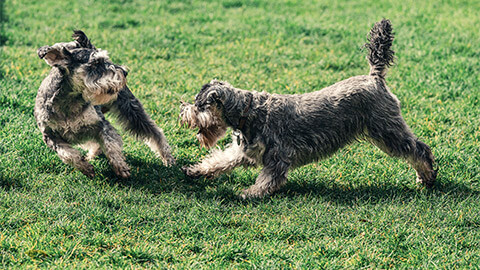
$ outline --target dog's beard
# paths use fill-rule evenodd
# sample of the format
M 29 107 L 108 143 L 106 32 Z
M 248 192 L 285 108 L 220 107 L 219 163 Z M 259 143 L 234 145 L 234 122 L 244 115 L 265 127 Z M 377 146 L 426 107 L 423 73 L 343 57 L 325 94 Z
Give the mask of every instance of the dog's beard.
M 94 105 L 99 105 L 106 104 L 116 99 L 119 91 L 121 91 L 126 85 L 126 78 L 124 75 L 122 70 L 116 69 L 113 66 L 104 73 L 102 77 L 95 79 L 85 76 L 85 72 L 80 71 L 73 76 L 73 83 L 74 87 L 81 92 L 83 97 L 86 101 L 90 101 Z
M 224 135 L 226 131 L 226 127 L 224 126 L 212 126 L 212 127 L 205 129 L 200 129 L 198 134 L 196 136 L 199 141 L 200 145 L 207 148 L 210 148 L 215 145 L 218 140 Z
M 222 119 L 219 111 L 214 107 L 202 112 L 199 112 L 196 106 L 191 104 L 183 103 L 181 109 L 180 117 L 181 119 L 181 123 L 186 125 L 191 128 L 198 128 L 199 131 L 196 137 L 202 147 L 210 148 L 215 145 L 218 140 L 226 134 L 227 127 L 225 123 Z

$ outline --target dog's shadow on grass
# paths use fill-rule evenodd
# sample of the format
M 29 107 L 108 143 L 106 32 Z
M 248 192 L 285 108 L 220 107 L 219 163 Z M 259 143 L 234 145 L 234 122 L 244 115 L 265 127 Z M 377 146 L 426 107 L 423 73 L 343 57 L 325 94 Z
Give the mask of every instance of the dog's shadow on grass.
M 132 166 L 132 177 L 128 179 L 117 179 L 112 171 L 107 178 L 108 183 L 124 186 L 145 189 L 155 194 L 168 193 L 181 193 L 204 201 L 218 200 L 230 204 L 262 203 L 271 199 L 292 198 L 305 196 L 320 197 L 330 201 L 346 204 L 361 200 L 376 203 L 381 203 L 393 198 L 400 200 L 408 200 L 414 198 L 422 197 L 426 199 L 443 196 L 462 199 L 473 196 L 480 196 L 480 191 L 473 189 L 465 184 L 454 183 L 444 179 L 440 178 L 434 187 L 430 189 L 423 188 L 419 186 L 406 186 L 381 183 L 354 186 L 340 183 L 326 179 L 318 179 L 306 182 L 298 181 L 287 182 L 280 190 L 271 196 L 260 199 L 244 200 L 239 197 L 239 191 L 231 188 L 235 185 L 236 175 L 234 171 L 231 176 L 224 176 L 214 179 L 191 179 L 183 174 L 181 167 L 189 163 L 186 159 L 178 159 L 175 166 L 167 167 L 155 162 L 149 162 L 139 158 L 129 157 L 127 162 Z M 242 188 L 247 188 L 249 184 L 247 184 Z
M 177 164 L 169 167 L 162 165 L 161 162 L 151 161 L 146 161 L 142 158 L 129 156 L 127 162 L 131 168 L 131 177 L 126 179 L 121 179 L 117 177 L 111 169 L 104 169 L 101 175 L 105 177 L 105 181 L 112 185 L 118 185 L 127 187 L 140 188 L 150 191 L 154 194 L 169 193 L 175 192 L 194 196 L 198 198 L 205 199 L 221 198 L 236 201 L 236 196 L 233 190 L 219 187 L 224 180 L 224 176 L 214 179 L 207 179 L 203 178 L 193 179 L 185 175 L 181 169 L 182 166 L 190 164 L 186 159 L 178 158 Z
M 245 182 L 245 176 L 241 177 L 236 170 L 229 175 L 223 175 L 215 179 L 192 179 L 188 177 L 181 171 L 181 167 L 191 163 L 187 158 L 177 158 L 177 165 L 169 167 L 163 166 L 159 160 L 147 160 L 141 157 L 127 156 L 127 162 L 130 166 L 132 175 L 127 179 L 120 179 L 114 173 L 105 156 L 101 155 L 95 162 L 96 171 L 98 180 L 116 186 L 143 189 L 154 194 L 171 193 L 180 193 L 204 201 L 219 200 L 223 203 L 230 204 L 243 204 L 267 202 L 272 199 L 293 198 L 306 196 L 315 197 L 321 197 L 326 200 L 333 201 L 344 204 L 350 204 L 358 200 L 381 203 L 393 198 L 400 200 L 408 200 L 414 198 L 422 197 L 426 199 L 444 196 L 461 199 L 480 196 L 480 191 L 473 189 L 466 184 L 456 183 L 449 181 L 440 177 L 433 188 L 428 189 L 413 185 L 404 185 L 388 184 L 380 182 L 367 185 L 357 185 L 340 183 L 327 179 L 313 179 L 306 181 L 299 179 L 293 179 L 289 181 L 278 191 L 274 194 L 261 199 L 242 200 L 239 196 L 240 190 L 254 183 L 256 174 L 252 173 L 252 179 Z M 21 187 L 22 182 L 0 175 L 0 187 L 7 189 Z M 56 170 L 48 170 L 48 173 L 60 173 L 60 169 Z
M 415 186 L 411 187 L 407 186 L 390 185 L 381 183 L 371 185 L 349 186 L 330 182 L 327 180 L 324 181 L 320 180 L 314 182 L 302 183 L 287 183 L 279 192 L 279 196 L 291 197 L 300 196 L 318 196 L 331 201 L 347 204 L 360 200 L 376 203 L 380 203 L 393 199 L 405 201 L 414 198 L 422 197 L 426 199 L 444 196 L 461 199 L 476 196 L 480 196 L 480 191 L 471 188 L 464 184 L 454 183 L 438 179 L 434 187 L 429 189 L 419 186 Z

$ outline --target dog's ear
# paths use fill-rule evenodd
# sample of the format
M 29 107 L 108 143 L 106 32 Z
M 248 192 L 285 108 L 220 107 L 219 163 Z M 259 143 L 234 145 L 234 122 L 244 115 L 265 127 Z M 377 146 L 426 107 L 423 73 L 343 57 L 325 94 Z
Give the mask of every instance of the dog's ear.
M 195 106 L 204 108 L 204 106 L 217 103 L 222 102 L 222 97 L 221 90 L 216 88 L 210 84 L 205 84 L 202 88 L 202 90 L 196 95 L 195 100 Z
M 74 30 L 74 34 L 73 32 L 72 37 L 76 42 L 78 42 L 81 47 L 91 49 L 96 49 L 90 41 L 84 32 L 80 30 Z
M 69 63 L 71 60 L 71 53 L 64 47 L 47 46 L 43 46 L 37 50 L 37 53 L 40 58 L 45 60 L 50 66 L 57 66 L 66 67 Z
M 207 94 L 206 99 L 205 98 L 207 104 L 223 103 L 224 101 L 223 96 L 221 91 L 220 91 L 215 90 L 211 91 Z

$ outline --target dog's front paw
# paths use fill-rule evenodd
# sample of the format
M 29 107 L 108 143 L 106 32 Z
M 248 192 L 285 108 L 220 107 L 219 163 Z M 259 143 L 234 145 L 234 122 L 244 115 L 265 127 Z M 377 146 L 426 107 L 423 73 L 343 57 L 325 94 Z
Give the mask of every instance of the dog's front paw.
M 192 178 L 196 179 L 201 177 L 202 175 L 198 170 L 191 166 L 183 166 L 181 169 L 185 175 L 191 178 Z
M 252 186 L 247 189 L 243 190 L 241 194 L 239 195 L 241 199 L 245 199 L 243 200 L 250 199 L 255 199 L 262 198 L 269 193 L 265 191 L 265 190 L 257 188 L 256 186 Z
M 170 167 L 176 164 L 176 161 L 174 157 L 170 155 L 167 156 L 162 158 L 163 163 L 165 166 Z
M 113 168 L 116 175 L 121 178 L 126 179 L 124 178 L 129 178 L 131 174 L 130 173 L 130 168 L 127 166 L 118 166 Z

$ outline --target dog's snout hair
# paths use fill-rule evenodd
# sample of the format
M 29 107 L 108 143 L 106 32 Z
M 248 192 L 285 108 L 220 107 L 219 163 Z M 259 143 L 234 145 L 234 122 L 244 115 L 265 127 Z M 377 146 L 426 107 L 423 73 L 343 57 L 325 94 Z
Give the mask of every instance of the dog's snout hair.
M 185 103 L 183 103 L 181 107 L 180 117 L 181 123 L 186 125 L 191 128 L 198 128 L 197 138 L 199 142 L 202 147 L 210 148 L 215 145 L 218 140 L 224 135 L 227 129 L 227 125 L 226 124 L 221 117 L 219 110 L 212 106 L 209 106 L 205 111 L 199 111 L 196 105 Z
M 182 103 L 181 107 L 180 116 L 181 123 L 182 125 L 186 125 L 190 128 L 194 128 L 198 127 L 198 123 L 197 125 L 198 120 L 197 116 L 198 112 L 195 105 L 186 103 Z
M 91 101 L 94 105 L 100 105 L 108 103 L 116 99 L 118 92 L 125 88 L 127 83 L 126 76 L 126 68 L 111 63 L 107 51 L 102 50 L 92 52 L 88 59 L 85 63 L 78 66 L 72 73 L 72 78 L 73 86 L 77 91 L 82 93 L 83 97 L 87 100 Z
M 88 75 L 88 71 L 82 70 L 78 70 L 72 77 L 73 86 L 77 91 L 81 92 L 85 100 L 88 100 L 95 105 L 99 105 L 106 104 L 116 99 L 117 95 L 122 89 L 126 87 L 126 78 L 123 71 L 121 69 L 117 69 L 112 65 L 100 74 L 100 76 L 96 76 Z

